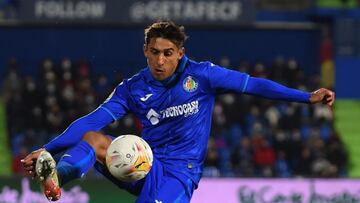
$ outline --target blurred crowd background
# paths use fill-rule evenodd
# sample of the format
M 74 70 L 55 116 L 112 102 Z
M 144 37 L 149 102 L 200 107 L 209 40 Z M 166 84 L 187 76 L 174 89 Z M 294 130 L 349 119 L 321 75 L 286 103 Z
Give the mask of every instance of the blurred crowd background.
M 358 101 L 360 97 L 358 76 L 360 72 L 360 0 L 266 0 L 248 1 L 244 0 L 224 1 L 176 1 L 179 7 L 171 7 L 168 1 L 137 1 L 123 0 L 91 1 L 71 0 L 67 1 L 15 0 L 0 0 L 0 74 L 1 99 L 4 105 L 4 122 L 0 123 L 0 140 L 6 140 L 0 148 L 0 153 L 11 152 L 11 174 L 22 175 L 20 160 L 28 153 L 40 147 L 61 133 L 71 122 L 92 111 L 107 98 L 117 84 L 144 67 L 145 61 L 142 52 L 144 26 L 157 19 L 165 16 L 185 25 L 190 37 L 185 47 L 190 58 L 198 61 L 207 60 L 225 67 L 275 81 L 287 86 L 307 91 L 313 91 L 321 87 L 335 90 L 338 97 L 335 107 L 329 108 L 324 104 L 312 105 L 272 101 L 247 95 L 224 94 L 217 97 L 213 115 L 213 124 L 209 141 L 204 173 L 205 177 L 308 177 L 335 178 L 360 176 L 360 150 L 356 150 L 360 144 L 358 120 L 359 116 L 350 113 L 359 112 Z M 105 128 L 104 132 L 114 135 L 131 133 L 141 135 L 142 126 L 138 119 L 131 114 Z M 348 120 L 337 119 L 340 103 L 349 100 L 357 101 L 347 107 L 345 116 L 351 114 Z M 187 13 L 185 8 L 200 9 Z M 183 9 L 176 12 L 166 12 L 170 9 Z M 153 5 L 162 6 L 154 10 Z M 97 176 L 96 172 L 91 172 L 91 176 Z M 2 136 L 2 124 L 5 130 Z

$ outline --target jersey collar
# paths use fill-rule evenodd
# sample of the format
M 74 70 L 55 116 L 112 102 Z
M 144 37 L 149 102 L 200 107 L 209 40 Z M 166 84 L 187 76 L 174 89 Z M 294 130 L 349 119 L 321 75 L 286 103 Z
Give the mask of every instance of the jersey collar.
M 149 67 L 147 67 L 145 74 L 146 81 L 158 86 L 168 86 L 175 82 L 179 75 L 181 75 L 181 73 L 183 73 L 186 67 L 188 60 L 187 56 L 184 55 L 180 60 L 177 68 L 174 74 L 167 79 L 163 81 L 161 81 L 154 79 L 150 71 Z

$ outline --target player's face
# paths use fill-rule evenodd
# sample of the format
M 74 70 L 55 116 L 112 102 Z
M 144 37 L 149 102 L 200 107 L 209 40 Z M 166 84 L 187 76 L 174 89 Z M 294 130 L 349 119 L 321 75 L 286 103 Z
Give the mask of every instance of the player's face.
M 170 40 L 162 38 L 152 38 L 149 43 L 144 45 L 144 53 L 147 60 L 148 65 L 152 74 L 155 79 L 160 80 L 165 80 L 174 73 L 176 69 L 180 59 L 184 56 L 184 47 L 179 48 L 172 42 Z

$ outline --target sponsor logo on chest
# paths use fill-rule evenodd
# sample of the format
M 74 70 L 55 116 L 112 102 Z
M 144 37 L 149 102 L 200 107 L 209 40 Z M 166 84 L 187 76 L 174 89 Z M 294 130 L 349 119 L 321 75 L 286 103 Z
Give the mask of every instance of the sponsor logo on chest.
M 166 118 L 173 117 L 182 116 L 187 117 L 190 115 L 196 114 L 199 110 L 199 103 L 197 100 L 185 104 L 174 106 L 173 106 L 159 112 L 162 114 L 162 118 Z
M 176 106 L 172 106 L 160 111 L 160 114 L 155 111 L 156 110 L 150 109 L 148 112 L 146 118 L 150 121 L 152 125 L 154 125 L 158 124 L 161 118 L 163 119 L 166 118 L 171 118 L 181 116 L 187 117 L 194 114 L 198 113 L 199 109 L 199 104 L 198 100 Z

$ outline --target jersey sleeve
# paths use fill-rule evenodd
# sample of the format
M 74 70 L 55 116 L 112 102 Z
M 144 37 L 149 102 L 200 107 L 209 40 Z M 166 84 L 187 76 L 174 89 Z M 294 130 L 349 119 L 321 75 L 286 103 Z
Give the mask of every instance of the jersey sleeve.
M 128 102 L 129 100 L 129 94 L 127 88 L 127 84 L 125 80 L 119 84 L 113 91 L 110 95 L 104 102 L 104 103 L 100 105 L 100 108 L 104 109 L 108 114 L 110 114 L 114 121 L 119 119 L 121 118 L 128 112 L 129 108 Z
M 236 71 L 219 66 L 209 62 L 207 62 L 207 69 L 208 77 L 210 84 L 210 88 L 216 93 L 232 92 L 243 93 L 246 89 L 247 83 L 249 78 L 248 74 L 237 71 Z
M 310 103 L 310 98 L 311 94 L 308 92 L 306 92 L 299 90 L 287 87 L 273 81 L 261 78 L 250 77 L 247 87 L 245 91 L 246 94 L 254 95 L 262 97 L 269 99 L 276 100 L 288 101 L 293 102 Z

